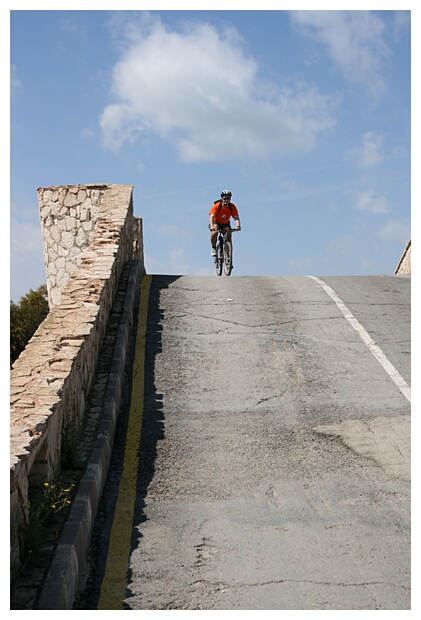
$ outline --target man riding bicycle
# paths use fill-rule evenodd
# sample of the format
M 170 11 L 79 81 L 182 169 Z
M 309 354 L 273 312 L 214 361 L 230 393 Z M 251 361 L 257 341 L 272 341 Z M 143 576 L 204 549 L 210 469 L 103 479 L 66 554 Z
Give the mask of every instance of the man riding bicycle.
M 241 231 L 241 224 L 237 208 L 231 201 L 232 193 L 228 190 L 223 190 L 221 194 L 221 199 L 215 202 L 209 213 L 210 217 L 210 222 L 209 227 L 211 232 L 211 236 L 210 238 L 212 247 L 211 254 L 212 256 L 216 256 L 216 247 L 218 232 L 221 229 L 227 229 L 227 240 L 231 240 L 230 220 L 232 216 L 236 223 L 236 230 Z

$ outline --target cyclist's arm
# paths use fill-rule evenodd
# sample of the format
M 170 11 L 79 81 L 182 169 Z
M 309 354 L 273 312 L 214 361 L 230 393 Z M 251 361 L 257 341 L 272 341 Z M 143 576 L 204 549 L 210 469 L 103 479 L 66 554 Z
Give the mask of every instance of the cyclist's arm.
M 236 228 L 237 230 L 241 230 L 241 224 L 239 216 L 237 215 L 238 216 L 233 216 L 234 221 L 235 219 L 236 224 Z
M 212 212 L 210 215 L 210 229 L 212 230 L 216 230 L 217 228 L 214 218 L 214 214 Z

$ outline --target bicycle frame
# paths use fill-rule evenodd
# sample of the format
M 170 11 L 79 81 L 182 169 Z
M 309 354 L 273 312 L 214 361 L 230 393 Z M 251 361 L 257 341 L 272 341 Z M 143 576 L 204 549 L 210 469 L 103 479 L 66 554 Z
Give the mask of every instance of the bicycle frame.
M 222 269 L 224 268 L 225 275 L 229 276 L 233 267 L 232 260 L 232 240 L 228 242 L 227 235 L 227 229 L 231 232 L 237 232 L 236 229 L 229 228 L 218 229 L 218 236 L 216 248 L 217 248 L 217 253 L 215 257 L 215 262 L 216 272 L 218 276 L 222 275 Z
M 225 243 L 227 240 L 227 232 L 229 229 L 231 233 L 234 232 L 236 232 L 236 229 L 226 228 L 222 229 L 219 229 L 218 231 L 218 235 L 217 246 L 221 243 Z

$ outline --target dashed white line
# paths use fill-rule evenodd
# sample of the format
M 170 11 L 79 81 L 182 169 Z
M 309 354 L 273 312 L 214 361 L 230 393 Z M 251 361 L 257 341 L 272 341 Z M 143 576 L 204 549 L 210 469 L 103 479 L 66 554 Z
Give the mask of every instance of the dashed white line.
M 411 389 L 400 374 L 387 358 L 365 329 L 358 321 L 332 288 L 319 278 L 315 276 L 308 276 L 320 285 L 336 304 L 344 316 L 359 335 L 364 343 L 379 362 L 409 402 L 411 402 Z

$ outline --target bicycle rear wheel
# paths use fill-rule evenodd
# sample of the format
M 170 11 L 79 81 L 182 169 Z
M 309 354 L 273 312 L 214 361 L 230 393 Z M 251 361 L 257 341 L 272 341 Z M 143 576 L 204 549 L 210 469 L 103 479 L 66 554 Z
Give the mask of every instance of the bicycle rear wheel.
M 217 255 L 215 258 L 216 275 L 220 276 L 222 275 L 223 254 L 222 245 L 220 242 L 217 246 Z
M 232 269 L 232 244 L 230 241 L 226 241 L 224 245 L 224 271 L 226 276 L 230 276 Z

